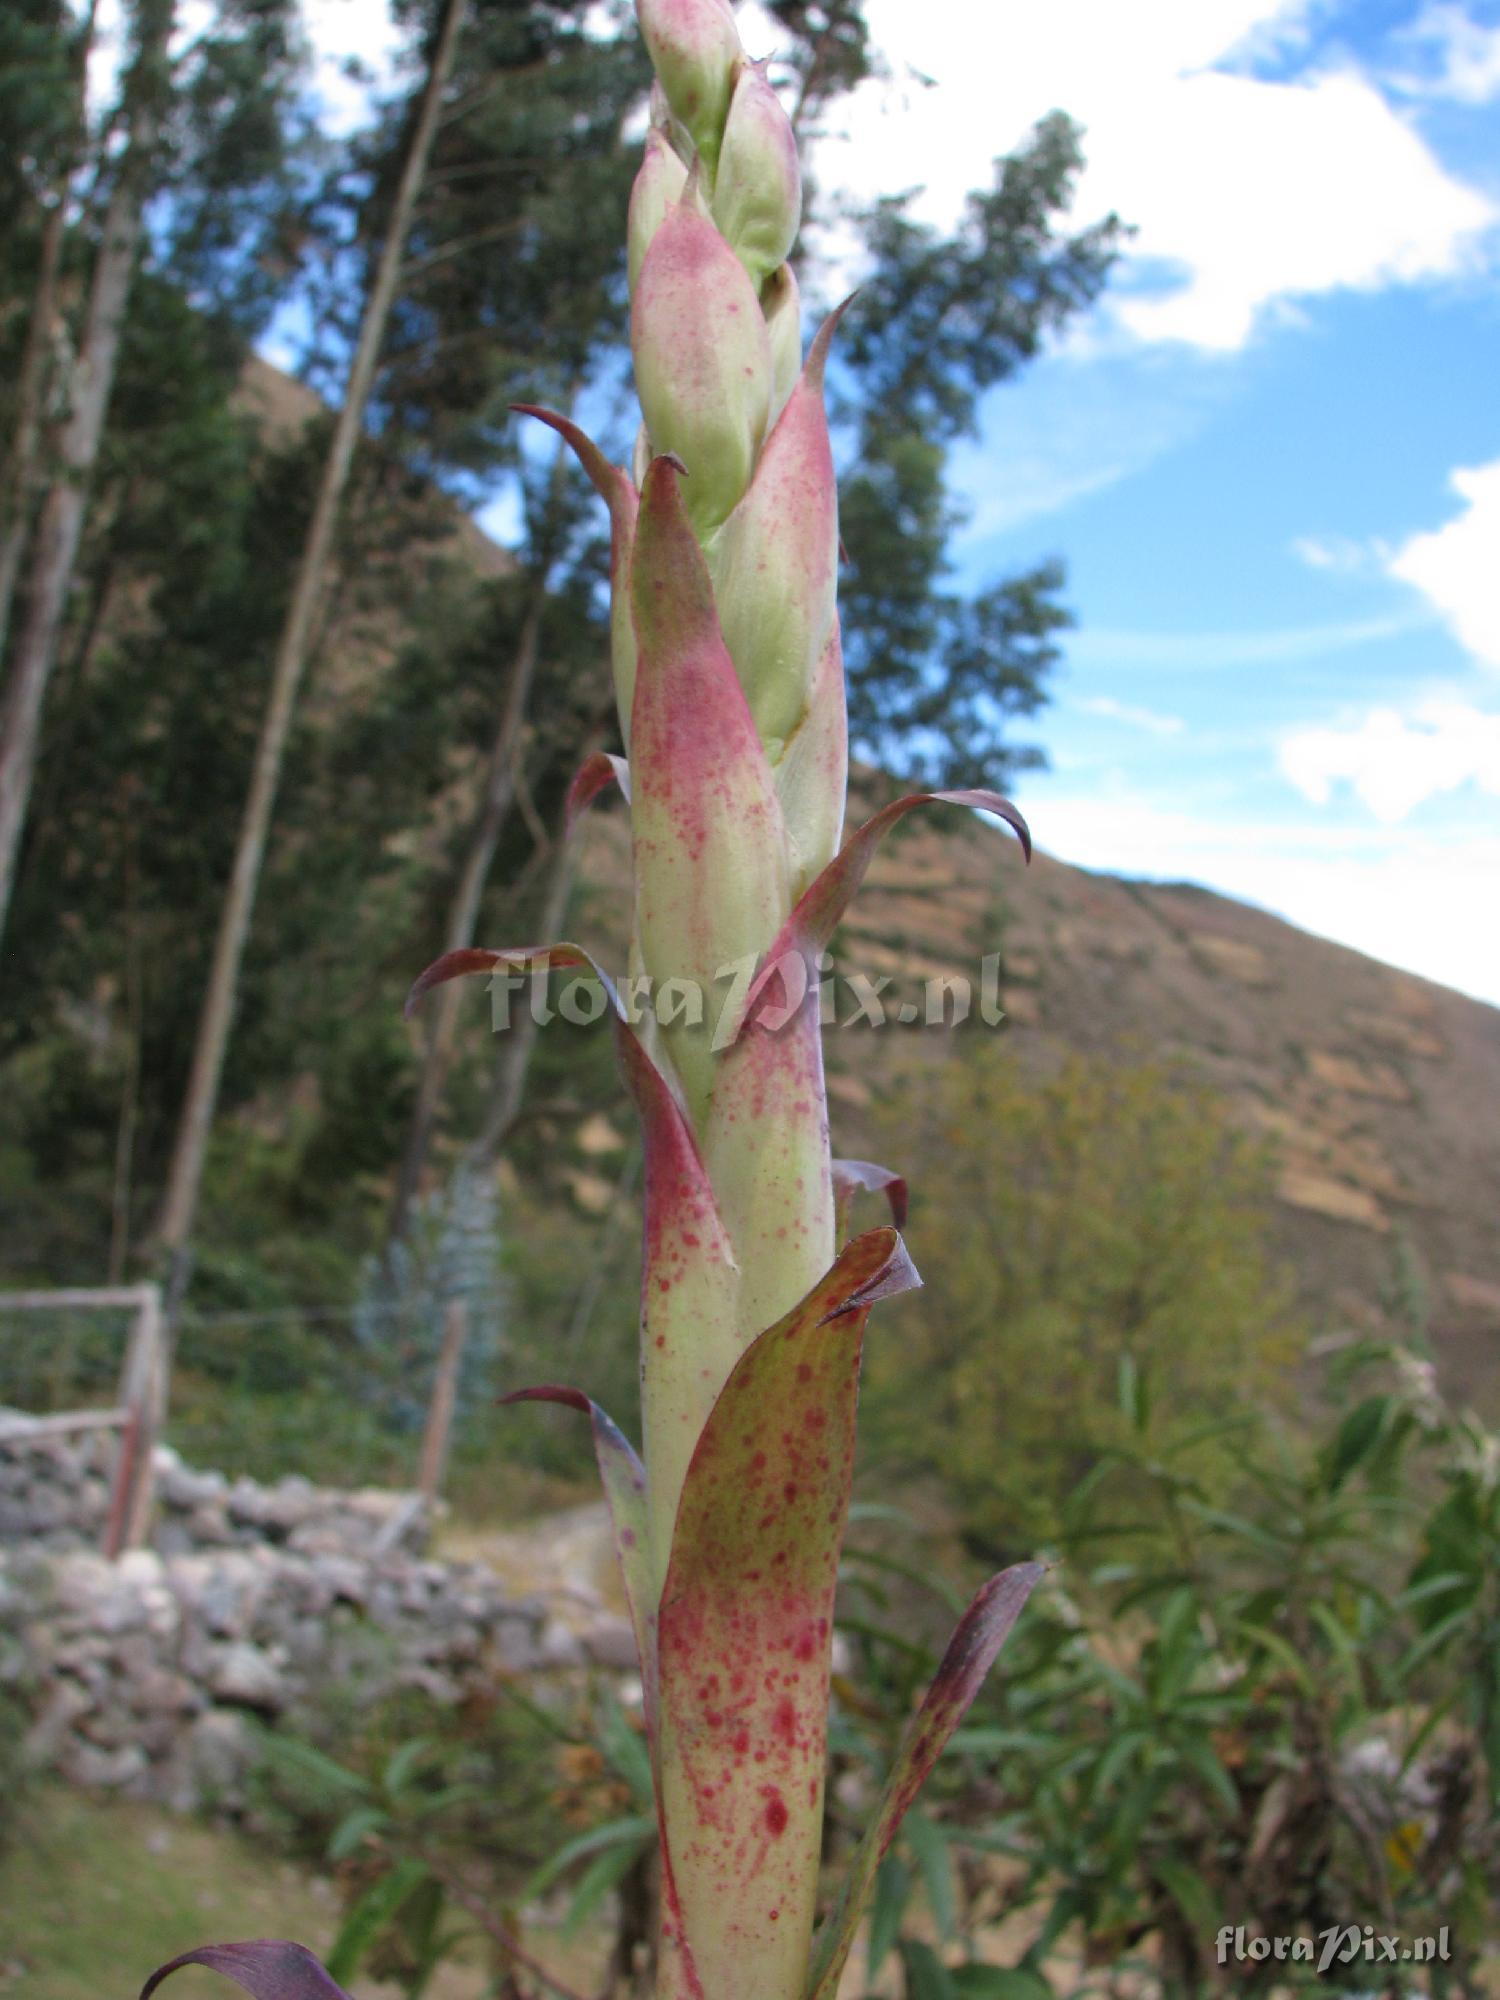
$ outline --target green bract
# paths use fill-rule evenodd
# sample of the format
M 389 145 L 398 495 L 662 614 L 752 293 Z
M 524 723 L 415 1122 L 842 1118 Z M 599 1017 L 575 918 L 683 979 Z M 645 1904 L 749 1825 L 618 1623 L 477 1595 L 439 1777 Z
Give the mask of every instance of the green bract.
M 837 610 L 837 491 L 823 395 L 836 315 L 803 361 L 797 284 L 787 263 L 802 205 L 795 136 L 763 68 L 746 61 L 722 0 L 640 0 L 639 15 L 660 83 L 629 219 L 633 354 L 644 423 L 632 480 L 556 417 L 612 511 L 616 695 L 630 764 L 595 758 L 574 787 L 580 804 L 614 778 L 629 790 L 636 922 L 630 971 L 647 975 L 658 1010 L 653 1029 L 615 1017 L 621 1054 L 643 1124 L 646 1170 L 642 1303 L 643 1463 L 578 1391 L 541 1391 L 589 1410 L 639 1636 L 664 1854 L 658 1995 L 667 2000 L 794 2000 L 831 1991 L 878 1856 L 1036 1576 L 1028 1568 L 987 1589 L 934 1687 L 901 1793 L 886 1802 L 814 1960 L 834 1586 L 849 1502 L 857 1373 L 865 1323 L 874 1301 L 918 1282 L 894 1229 L 876 1229 L 836 1247 L 835 1186 L 886 1188 L 899 1221 L 905 1184 L 863 1162 L 838 1175 L 830 1150 L 818 1017 L 818 961 L 889 824 L 933 796 L 1001 813 L 1026 837 L 1015 809 L 992 793 L 925 794 L 893 803 L 841 847 L 847 780 L 847 722 Z M 521 957 L 470 953 L 434 966 L 424 983 Z M 549 962 L 581 962 L 569 945 Z
M 533 411 L 565 435 L 611 511 L 614 676 L 625 759 L 594 757 L 574 781 L 573 808 L 617 780 L 631 809 L 635 910 L 630 970 L 649 979 L 658 1019 L 638 1027 L 615 999 L 613 1032 L 643 1131 L 645 1227 L 641 1304 L 642 1458 L 583 1393 L 553 1385 L 529 1393 L 589 1412 L 639 1646 L 663 1848 L 658 2000 L 801 2000 L 831 1996 L 877 1863 L 1039 1574 L 1028 1564 L 989 1583 L 960 1627 L 822 1939 L 815 1947 L 834 1592 L 850 1496 L 858 1364 L 871 1306 L 919 1282 L 895 1228 L 873 1229 L 838 1246 L 835 1218 L 857 1187 L 885 1191 L 899 1225 L 906 1186 L 886 1169 L 831 1158 L 819 1028 L 818 964 L 885 831 L 911 807 L 937 800 L 998 813 L 1028 840 L 1017 810 L 993 792 L 922 794 L 894 801 L 841 845 L 848 771 L 846 709 L 837 609 L 837 496 L 822 388 L 837 316 L 802 361 L 797 285 L 786 262 L 802 208 L 795 136 L 763 69 L 747 62 L 724 0 L 637 0 L 660 87 L 629 219 L 633 355 L 645 426 L 632 479 L 565 418 Z M 592 966 L 577 945 L 457 953 L 436 962 L 412 992 L 476 970 Z

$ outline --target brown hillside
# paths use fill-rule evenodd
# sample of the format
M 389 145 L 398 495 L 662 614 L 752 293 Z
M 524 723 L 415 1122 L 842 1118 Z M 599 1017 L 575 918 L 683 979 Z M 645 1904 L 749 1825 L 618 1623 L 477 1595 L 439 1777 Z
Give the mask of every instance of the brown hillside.
M 1045 1069 L 1071 1050 L 1180 1057 L 1225 1094 L 1248 1126 L 1272 1145 L 1278 1163 L 1278 1238 L 1317 1324 L 1340 1325 L 1369 1313 L 1389 1279 L 1396 1243 L 1409 1242 L 1429 1283 L 1434 1338 L 1448 1390 L 1500 1408 L 1500 1011 L 1308 934 L 1264 912 L 1188 884 L 1158 885 L 1085 872 L 1041 853 L 1027 872 L 1013 840 L 949 809 L 933 809 L 886 845 L 840 936 L 840 967 L 893 980 L 885 1000 L 920 999 L 923 978 L 959 972 L 977 985 L 982 955 L 1001 951 L 1006 1028 L 1023 1059 Z M 961 1060 L 966 1034 L 991 1032 L 973 1022 L 962 1034 L 835 1028 L 827 1037 L 837 1147 L 861 1151 L 861 1109 L 899 1064 L 916 1056 Z M 620 813 L 597 813 L 582 857 L 581 879 L 603 892 L 587 900 L 607 960 L 620 965 L 628 836 Z M 306 422 L 320 405 L 308 388 L 253 360 L 241 391 L 246 406 L 279 438 Z M 485 576 L 505 569 L 507 555 L 454 507 L 451 543 Z M 341 631 L 327 650 L 346 660 L 353 635 Z M 393 636 L 377 617 L 381 646 Z M 841 995 L 840 1018 L 856 1008 Z
M 1071 1050 L 1179 1057 L 1226 1095 L 1247 1127 L 1270 1142 L 1277 1165 L 1277 1243 L 1293 1265 L 1315 1325 L 1343 1325 L 1368 1317 L 1390 1279 L 1395 1244 L 1409 1243 L 1429 1284 L 1433 1335 L 1446 1391 L 1493 1406 L 1500 1391 L 1500 1011 L 1306 933 L 1269 914 L 1189 884 L 1151 884 L 1086 872 L 1040 853 L 1028 872 L 1013 841 L 967 815 L 935 807 L 914 832 L 888 843 L 840 934 L 838 968 L 891 977 L 885 1004 L 919 1003 L 927 976 L 966 973 L 977 995 L 981 955 L 1000 951 L 1005 1028 L 1023 1059 L 1046 1068 Z M 993 1032 L 973 1021 L 958 1035 L 895 1026 L 830 1028 L 827 1038 L 836 1150 L 859 1151 L 862 1108 L 899 1064 L 916 1056 L 962 1061 L 967 1036 Z M 585 855 L 584 879 L 613 886 L 624 874 L 626 833 L 620 814 L 598 821 Z M 857 1000 L 840 993 L 839 1019 L 858 1012 Z

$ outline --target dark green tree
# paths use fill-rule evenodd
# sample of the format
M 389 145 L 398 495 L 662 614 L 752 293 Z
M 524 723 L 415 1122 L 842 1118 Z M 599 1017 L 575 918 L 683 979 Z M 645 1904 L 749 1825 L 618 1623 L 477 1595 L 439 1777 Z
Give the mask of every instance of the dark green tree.
M 838 410 L 849 444 L 849 468 L 840 486 L 841 526 L 852 567 L 841 582 L 852 746 L 875 765 L 930 784 L 996 786 L 1041 756 L 1012 738 L 1012 723 L 1036 712 L 1046 699 L 1046 677 L 1059 656 L 1055 635 L 1072 621 L 1061 601 L 1063 566 L 1053 560 L 966 598 L 952 588 L 948 547 L 965 514 L 949 492 L 947 459 L 953 441 L 975 431 L 982 397 L 1036 356 L 1045 342 L 1098 297 L 1119 247 L 1123 230 L 1114 216 L 1070 236 L 1062 227 L 1082 159 L 1080 129 L 1054 112 L 1013 155 L 996 161 L 993 188 L 972 193 L 951 237 L 910 217 L 911 193 L 882 201 L 862 219 L 869 268 L 841 329 L 842 394 Z

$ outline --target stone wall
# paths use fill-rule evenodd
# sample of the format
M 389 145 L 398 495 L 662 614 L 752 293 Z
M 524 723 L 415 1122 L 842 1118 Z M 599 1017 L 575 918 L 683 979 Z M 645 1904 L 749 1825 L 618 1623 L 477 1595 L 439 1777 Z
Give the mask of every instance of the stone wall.
M 109 1564 L 96 1552 L 108 1463 L 107 1445 L 50 1439 L 19 1450 L 0 1443 L 0 1691 L 19 1699 L 32 1717 L 25 1755 L 78 1784 L 190 1810 L 207 1805 L 235 1811 L 257 1754 L 257 1723 L 295 1724 L 342 1702 L 361 1706 L 409 1688 L 445 1705 L 492 1687 L 501 1679 L 603 1667 L 628 1672 L 635 1664 L 628 1622 L 574 1591 L 566 1608 L 542 1594 L 520 1594 L 482 1564 L 432 1562 L 419 1553 L 424 1526 L 408 1495 L 332 1492 L 292 1479 L 270 1488 L 190 1470 L 165 1449 L 159 1456 L 156 1543 Z

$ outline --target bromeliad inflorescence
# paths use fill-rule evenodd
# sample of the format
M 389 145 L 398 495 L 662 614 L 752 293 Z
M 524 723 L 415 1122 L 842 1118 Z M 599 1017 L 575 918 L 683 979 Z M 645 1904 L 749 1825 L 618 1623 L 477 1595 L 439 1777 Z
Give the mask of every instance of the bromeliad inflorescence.
M 613 671 L 625 757 L 595 756 L 574 780 L 571 811 L 616 782 L 630 802 L 635 900 L 631 972 L 658 995 L 672 985 L 698 1002 L 634 1024 L 602 969 L 575 944 L 450 953 L 421 976 L 411 998 L 460 974 L 588 966 L 605 982 L 623 1069 L 642 1124 L 646 1172 L 641 1337 L 643 1454 L 579 1390 L 550 1386 L 520 1392 L 589 1414 L 639 1645 L 662 1838 L 658 2000 L 830 2000 L 878 1861 L 1041 1572 L 1025 1564 L 985 1586 L 959 1627 L 833 1910 L 816 1938 L 834 1588 L 849 1504 L 859 1360 L 870 1307 L 918 1282 L 899 1235 L 905 1187 L 891 1172 L 830 1157 L 818 1014 L 818 962 L 887 828 L 914 806 L 937 799 L 998 814 L 1029 840 L 1016 808 L 989 791 L 922 793 L 895 800 L 841 845 L 847 774 L 845 695 L 836 604 L 837 503 L 823 386 L 837 314 L 802 358 L 798 290 L 788 259 L 801 219 L 796 137 L 761 65 L 747 59 L 727 0 L 637 0 L 656 75 L 651 126 L 628 217 L 632 345 L 643 423 L 629 476 L 562 415 L 529 410 L 565 436 L 611 511 Z M 896 1223 L 838 1242 L 857 1189 L 886 1190 Z M 252 1989 L 253 1947 L 219 1947 L 211 1962 Z

